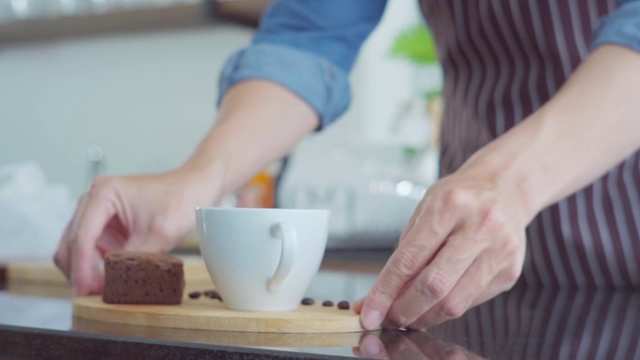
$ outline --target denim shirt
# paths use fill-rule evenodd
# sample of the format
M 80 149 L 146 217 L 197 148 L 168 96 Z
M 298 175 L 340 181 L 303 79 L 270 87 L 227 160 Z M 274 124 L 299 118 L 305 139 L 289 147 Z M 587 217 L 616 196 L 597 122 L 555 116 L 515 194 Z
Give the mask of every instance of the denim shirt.
M 387 0 L 279 0 L 270 5 L 263 16 L 260 27 L 250 46 L 235 53 L 226 63 L 219 80 L 219 102 L 230 87 L 245 80 L 260 79 L 272 81 L 287 88 L 307 102 L 318 114 L 320 121 L 319 130 L 335 121 L 349 106 L 351 99 L 348 75 L 363 42 L 376 26 L 382 16 Z M 617 10 L 602 21 L 592 43 L 591 50 L 603 44 L 617 44 L 640 52 L 640 0 L 619 0 Z

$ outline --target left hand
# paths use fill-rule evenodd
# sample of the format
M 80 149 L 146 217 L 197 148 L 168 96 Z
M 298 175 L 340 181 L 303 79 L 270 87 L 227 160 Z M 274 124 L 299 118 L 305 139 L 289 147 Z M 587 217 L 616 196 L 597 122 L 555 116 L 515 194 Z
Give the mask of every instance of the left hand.
M 420 329 L 459 317 L 468 309 L 485 301 L 512 287 L 520 276 L 525 258 L 525 228 L 532 217 L 519 193 L 521 184 L 506 180 L 503 174 L 493 175 L 482 167 L 462 168 L 456 173 L 442 179 L 431 187 L 419 205 L 400 238 L 399 245 L 390 258 L 364 301 L 356 304 L 355 310 L 361 314 L 361 321 L 364 329 L 374 329 L 380 326 Z

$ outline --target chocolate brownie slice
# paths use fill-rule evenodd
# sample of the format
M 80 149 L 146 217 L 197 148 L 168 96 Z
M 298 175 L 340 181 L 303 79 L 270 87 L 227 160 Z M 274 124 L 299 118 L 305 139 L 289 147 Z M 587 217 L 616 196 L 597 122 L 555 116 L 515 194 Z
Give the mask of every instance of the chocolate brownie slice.
M 105 286 L 102 299 L 105 303 L 120 304 L 180 304 L 183 296 L 184 283 L 183 261 L 177 257 L 165 254 L 140 252 L 119 251 L 108 253 L 105 257 L 104 267 L 105 271 Z

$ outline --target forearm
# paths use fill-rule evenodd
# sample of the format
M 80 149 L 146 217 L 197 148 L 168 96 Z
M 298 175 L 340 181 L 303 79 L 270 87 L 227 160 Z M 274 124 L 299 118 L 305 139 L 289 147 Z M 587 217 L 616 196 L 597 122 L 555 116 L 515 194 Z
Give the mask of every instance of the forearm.
M 517 184 L 516 196 L 520 196 L 525 208 L 525 216 L 530 219 L 543 208 L 577 191 L 592 182 L 640 147 L 640 100 L 636 99 L 640 91 L 640 55 L 636 52 L 614 45 L 606 45 L 600 47 L 582 63 L 563 87 L 545 106 L 508 132 L 479 151 L 465 164 L 464 168 L 494 173 L 496 177 Z
M 216 123 L 200 144 L 192 156 L 181 169 L 202 181 L 209 182 L 212 196 L 218 197 L 235 190 L 268 164 L 286 155 L 297 143 L 318 126 L 319 120 L 314 110 L 300 98 L 288 90 L 271 82 L 259 80 L 250 80 L 241 83 L 230 89 L 223 99 Z

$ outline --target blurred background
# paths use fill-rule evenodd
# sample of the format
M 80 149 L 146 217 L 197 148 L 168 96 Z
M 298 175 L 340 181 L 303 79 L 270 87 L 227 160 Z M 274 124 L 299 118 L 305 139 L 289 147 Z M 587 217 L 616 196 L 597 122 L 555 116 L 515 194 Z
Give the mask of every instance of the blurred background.
M 228 56 L 249 43 L 267 0 L 0 0 L 0 246 L 0 257 L 50 256 L 75 206 L 76 199 L 98 174 L 156 173 L 177 167 L 186 159 L 216 119 L 217 77 Z M 274 164 L 259 174 L 239 193 L 229 195 L 220 206 L 275 206 L 291 208 L 331 208 L 329 248 L 392 248 L 421 196 L 437 177 L 441 74 L 428 29 L 423 25 L 416 0 L 390 1 L 382 21 L 364 45 L 351 75 L 354 100 L 347 114 L 325 131 L 309 136 L 286 160 Z M 188 238 L 184 246 L 194 246 Z

